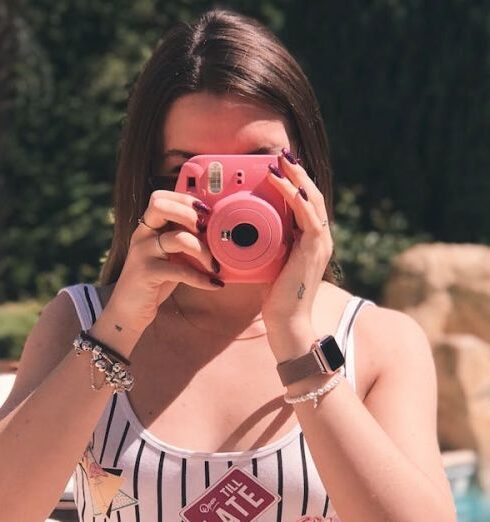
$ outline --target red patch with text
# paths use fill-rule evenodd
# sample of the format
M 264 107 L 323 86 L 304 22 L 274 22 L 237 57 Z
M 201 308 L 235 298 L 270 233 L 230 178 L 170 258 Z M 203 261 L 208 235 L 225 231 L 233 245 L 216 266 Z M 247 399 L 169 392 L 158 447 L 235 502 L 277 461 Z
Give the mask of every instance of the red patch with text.
M 206 490 L 199 498 L 178 513 L 187 522 L 251 522 L 280 501 L 280 497 L 266 489 L 256 478 L 236 467 L 232 467 L 221 479 Z

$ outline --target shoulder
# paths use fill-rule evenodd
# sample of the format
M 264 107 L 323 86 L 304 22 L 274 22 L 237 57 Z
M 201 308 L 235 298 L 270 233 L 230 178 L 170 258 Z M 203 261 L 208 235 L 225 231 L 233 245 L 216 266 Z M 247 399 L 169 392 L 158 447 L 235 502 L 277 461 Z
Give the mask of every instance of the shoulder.
M 43 308 L 36 323 L 27 337 L 21 355 L 13 387 L 6 401 L 2 406 L 1 417 L 12 410 L 32 392 L 62 360 L 72 348 L 73 340 L 80 330 L 80 324 L 76 310 L 71 298 L 66 292 L 62 292 L 50 300 Z
M 112 283 L 112 284 L 97 286 L 95 288 L 97 292 L 101 306 L 103 309 L 105 307 L 111 296 L 116 283 Z
M 356 321 L 355 330 L 356 341 L 367 355 L 371 364 L 375 365 L 377 377 L 396 368 L 402 367 L 406 370 L 433 370 L 432 351 L 429 342 L 425 333 L 417 322 L 405 313 L 380 306 L 372 306 L 368 305 L 363 308 Z
M 39 314 L 39 319 L 30 333 L 27 340 L 32 337 L 36 337 L 40 334 L 47 336 L 54 334 L 58 335 L 62 331 L 74 328 L 80 329 L 77 311 L 72 299 L 67 292 L 61 292 L 48 301 Z
M 389 349 L 389 353 L 393 352 L 393 348 L 410 345 L 415 341 L 424 345 L 428 345 L 427 337 L 419 324 L 412 318 L 408 315 L 402 312 L 380 306 L 374 306 L 368 305 L 364 307 L 357 320 L 357 330 L 365 339 Z

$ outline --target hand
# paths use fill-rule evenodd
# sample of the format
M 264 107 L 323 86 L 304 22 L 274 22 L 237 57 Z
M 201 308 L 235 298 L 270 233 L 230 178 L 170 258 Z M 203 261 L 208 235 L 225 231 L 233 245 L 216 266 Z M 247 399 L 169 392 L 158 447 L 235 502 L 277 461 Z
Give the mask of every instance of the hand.
M 129 249 L 121 274 L 116 284 L 107 307 L 117 311 L 125 325 L 133 330 L 142 332 L 153 321 L 162 302 L 166 300 L 180 282 L 206 290 L 215 290 L 221 288 L 214 274 L 219 270 L 219 266 L 212 256 L 207 246 L 194 235 L 204 227 L 204 217 L 212 211 L 200 201 L 190 195 L 162 190 L 152 192 L 148 206 L 143 215 L 143 220 L 135 230 L 131 238 Z M 188 264 L 162 256 L 165 252 L 169 254 L 176 253 L 184 253 L 198 260 L 205 270 L 213 271 L 213 276 L 201 272 Z M 176 223 L 186 228 L 171 230 L 166 226 Z
M 279 174 L 284 177 L 280 178 L 271 171 L 268 180 L 283 196 L 293 211 L 298 227 L 294 233 L 295 237 L 290 255 L 280 274 L 272 285 L 262 308 L 262 314 L 268 330 L 293 329 L 297 326 L 311 326 L 312 307 L 319 284 L 333 252 L 333 243 L 327 219 L 327 212 L 323 195 L 301 166 L 288 160 L 288 156 L 296 161 L 287 150 L 283 148 L 283 155 L 279 157 Z

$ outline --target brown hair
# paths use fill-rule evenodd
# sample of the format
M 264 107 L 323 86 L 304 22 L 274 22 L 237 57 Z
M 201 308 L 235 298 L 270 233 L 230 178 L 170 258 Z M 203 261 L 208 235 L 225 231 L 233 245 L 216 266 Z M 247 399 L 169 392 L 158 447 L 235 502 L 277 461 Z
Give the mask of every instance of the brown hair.
M 164 36 L 143 69 L 130 94 L 127 115 L 119 144 L 118 161 L 114 198 L 115 202 L 114 214 L 115 224 L 112 245 L 101 272 L 100 284 L 108 284 L 117 281 L 126 258 L 132 233 L 137 225 L 137 219 L 145 210 L 152 190 L 147 180 L 157 172 L 157 162 L 161 154 L 161 134 L 164 120 L 171 104 L 179 97 L 193 92 L 206 91 L 215 94 L 233 94 L 264 105 L 282 115 L 289 123 L 290 138 L 297 144 L 304 167 L 324 195 L 329 219 L 333 224 L 331 172 L 327 139 L 317 100 L 310 84 L 301 68 L 272 32 L 255 20 L 228 10 L 214 9 L 204 13 L 194 24 L 179 23 Z M 338 278 L 336 272 L 337 264 L 332 260 L 323 278 L 334 283 Z

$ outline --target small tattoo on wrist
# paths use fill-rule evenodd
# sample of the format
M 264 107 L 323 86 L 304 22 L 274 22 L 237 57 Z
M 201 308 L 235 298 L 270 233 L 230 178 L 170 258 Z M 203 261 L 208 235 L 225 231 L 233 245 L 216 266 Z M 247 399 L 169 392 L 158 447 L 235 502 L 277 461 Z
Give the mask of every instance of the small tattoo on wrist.
M 115 327 L 115 329 L 119 332 L 123 330 L 122 326 L 116 324 Z
M 303 282 L 302 281 L 298 290 L 297 295 L 298 299 L 302 299 L 304 294 L 304 292 L 306 288 Z

